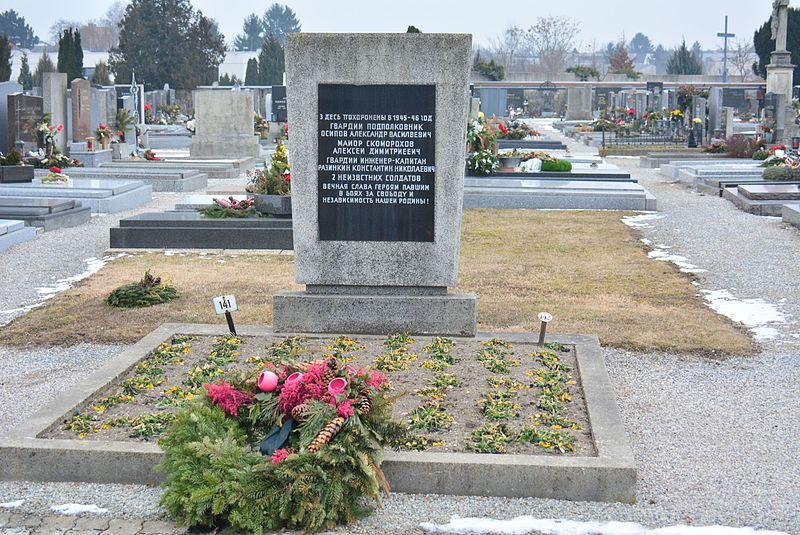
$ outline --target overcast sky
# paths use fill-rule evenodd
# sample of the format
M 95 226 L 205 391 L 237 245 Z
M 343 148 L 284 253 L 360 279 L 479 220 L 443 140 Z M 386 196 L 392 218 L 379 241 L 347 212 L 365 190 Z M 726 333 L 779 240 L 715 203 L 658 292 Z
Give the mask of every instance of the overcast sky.
M 579 22 L 581 30 L 579 38 L 582 49 L 590 48 L 595 39 L 598 45 L 625 36 L 628 41 L 636 32 L 643 32 L 656 44 L 662 43 L 668 48 L 680 43 L 684 37 L 689 44 L 697 40 L 706 48 L 715 48 L 722 45 L 722 40 L 715 35 L 723 30 L 725 14 L 729 15 L 729 31 L 752 41 L 753 32 L 770 16 L 772 0 L 537 0 L 515 1 L 459 0 L 291 0 L 284 3 L 295 11 L 305 32 L 389 32 L 404 31 L 410 23 L 427 32 L 461 32 L 473 34 L 473 41 L 484 45 L 510 25 L 528 28 L 542 15 L 565 15 Z M 114 0 L 0 0 L 0 11 L 12 8 L 25 17 L 40 38 L 48 39 L 50 25 L 57 19 L 84 20 L 101 17 Z M 234 36 L 241 32 L 243 20 L 251 11 L 261 15 L 272 2 L 255 0 L 192 0 L 193 6 L 218 21 L 227 43 L 232 43 Z

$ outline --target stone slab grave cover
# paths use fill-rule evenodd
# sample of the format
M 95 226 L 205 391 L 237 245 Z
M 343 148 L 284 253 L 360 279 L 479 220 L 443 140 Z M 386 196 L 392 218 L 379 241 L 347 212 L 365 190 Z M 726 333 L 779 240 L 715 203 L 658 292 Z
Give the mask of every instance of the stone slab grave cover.
M 280 292 L 274 296 L 274 323 L 279 332 L 332 332 L 377 333 L 399 332 L 474 335 L 476 328 L 476 295 L 447 293 L 457 282 L 463 190 L 465 122 L 469 108 L 470 36 L 462 34 L 295 34 L 287 35 L 287 98 L 291 135 L 293 224 L 297 282 L 306 285 L 306 292 Z
M 260 145 L 255 135 L 253 118 L 254 102 L 254 95 L 251 91 L 235 90 L 196 90 L 194 94 L 194 107 L 196 115 L 196 130 L 190 149 L 190 157 L 216 157 L 223 158 L 246 157 L 258 157 L 260 153 Z

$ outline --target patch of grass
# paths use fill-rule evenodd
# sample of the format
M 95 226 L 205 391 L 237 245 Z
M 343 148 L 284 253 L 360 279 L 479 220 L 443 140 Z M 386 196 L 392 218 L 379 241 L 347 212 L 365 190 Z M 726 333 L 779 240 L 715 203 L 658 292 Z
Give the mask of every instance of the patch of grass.
M 597 334 L 604 345 L 628 349 L 703 353 L 708 355 L 753 353 L 755 345 L 744 329 L 709 309 L 690 283 L 691 276 L 680 272 L 674 265 L 649 259 L 636 231 L 622 224 L 620 212 L 503 210 L 464 210 L 458 291 L 477 292 L 479 331 L 538 332 L 537 313 L 545 309 L 554 315 L 547 332 Z M 215 314 L 211 301 L 215 295 L 235 293 L 240 308 L 235 314 L 236 324 L 272 324 L 272 295 L 279 290 L 301 290 L 294 282 L 293 256 L 238 252 L 234 254 L 189 254 L 137 253 L 114 260 L 96 274 L 0 329 L 0 345 L 70 345 L 83 342 L 126 343 L 135 342 L 164 322 L 225 323 Z M 182 297 L 154 308 L 118 310 L 110 308 L 102 302 L 111 290 L 140 277 L 147 267 L 169 278 Z

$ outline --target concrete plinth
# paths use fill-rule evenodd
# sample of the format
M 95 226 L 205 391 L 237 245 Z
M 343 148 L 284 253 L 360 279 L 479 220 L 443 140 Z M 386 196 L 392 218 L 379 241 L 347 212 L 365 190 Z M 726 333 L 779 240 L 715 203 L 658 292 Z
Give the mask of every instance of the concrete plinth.
M 258 157 L 260 153 L 260 144 L 254 134 L 253 113 L 253 93 L 248 91 L 197 90 L 194 94 L 196 117 L 196 133 L 192 140 L 190 151 L 191 157 L 219 157 L 223 158 L 240 157 Z
M 70 155 L 73 158 L 81 162 L 84 166 L 89 168 L 98 167 L 103 163 L 112 163 L 112 149 L 100 149 L 95 151 L 72 151 Z
M 387 288 L 384 293 L 379 287 L 327 287 L 332 293 L 312 286 L 308 292 L 279 292 L 273 296 L 275 332 L 292 332 L 382 334 L 407 331 L 412 334 L 437 334 L 459 336 L 474 336 L 476 331 L 477 314 L 475 294 L 448 294 L 445 288 L 437 288 L 425 293 L 422 288 Z

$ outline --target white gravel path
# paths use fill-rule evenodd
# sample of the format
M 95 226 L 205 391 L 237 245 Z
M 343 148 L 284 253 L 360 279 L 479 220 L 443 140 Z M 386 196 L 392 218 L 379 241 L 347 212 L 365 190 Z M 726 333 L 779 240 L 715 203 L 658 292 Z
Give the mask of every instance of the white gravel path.
M 639 468 L 638 503 L 633 505 L 530 499 L 512 499 L 396 494 L 386 500 L 384 508 L 363 520 L 336 533 L 420 533 L 419 522 L 446 523 L 452 515 L 509 519 L 519 515 L 577 520 L 634 521 L 653 528 L 677 524 L 746 526 L 800 533 L 800 458 L 797 445 L 800 441 L 800 354 L 797 350 L 800 291 L 797 286 L 800 232 L 775 220 L 743 214 L 721 199 L 696 194 L 678 185 L 669 184 L 652 170 L 638 169 L 634 160 L 610 160 L 629 169 L 657 197 L 663 218 L 649 221 L 650 227 L 641 229 L 644 237 L 708 271 L 696 274 L 699 289 L 728 290 L 737 298 L 760 298 L 777 305 L 789 317 L 786 324 L 776 324 L 777 338 L 763 341 L 759 355 L 718 360 L 661 353 L 643 354 L 605 348 L 607 366 Z M 0 431 L 7 430 L 35 408 L 33 400 L 49 399 L 121 349 L 114 346 L 82 346 L 75 348 L 23 350 L 0 348 L 0 403 L 4 405 Z M 165 513 L 157 506 L 159 490 L 135 486 L 0 482 L 0 503 L 26 499 L 20 510 L 46 514 L 55 503 L 91 503 L 105 508 L 114 516 L 159 517 Z M 30 289 L 52 270 L 57 278 L 80 271 L 83 257 L 102 255 L 103 243 L 99 236 L 88 237 L 86 249 L 76 233 L 79 254 L 70 256 L 66 250 L 55 255 L 72 269 L 29 262 L 19 284 L 24 303 L 36 298 Z M 49 373 L 61 375 L 55 385 L 42 386 L 41 380 Z M 2 289 L 0 299 L 3 309 L 15 299 Z M 574 152 L 585 150 L 570 143 Z M 0 272 L 1 277 L 17 271 Z

